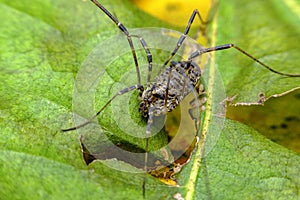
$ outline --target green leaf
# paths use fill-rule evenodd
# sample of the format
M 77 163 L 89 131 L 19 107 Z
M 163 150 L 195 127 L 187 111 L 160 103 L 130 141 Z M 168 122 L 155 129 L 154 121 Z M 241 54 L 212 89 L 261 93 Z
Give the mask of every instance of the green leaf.
M 206 117 L 204 124 L 203 133 L 205 140 L 202 145 L 202 149 L 197 149 L 196 158 L 190 170 L 188 181 L 195 181 L 187 185 L 189 189 L 185 195 L 186 199 L 293 199 L 298 198 L 299 191 L 298 189 L 300 177 L 296 173 L 299 162 L 299 155 L 289 151 L 278 145 L 274 144 L 261 136 L 251 128 L 226 119 L 222 131 L 218 136 L 218 133 L 222 127 L 222 119 L 220 119 L 220 113 L 216 111 L 222 98 L 218 95 L 222 95 L 219 72 L 222 78 L 227 97 L 235 97 L 231 103 L 250 104 L 261 104 L 259 94 L 264 94 L 267 99 L 273 96 L 279 96 L 290 91 L 299 89 L 300 82 L 299 78 L 287 78 L 270 72 L 237 51 L 233 49 L 214 53 L 210 65 L 205 68 L 209 70 L 208 90 L 211 94 L 207 104 Z M 240 1 L 220 2 L 218 11 L 211 25 L 213 45 L 228 43 L 233 43 L 278 71 L 299 74 L 299 49 L 294 45 L 294 41 L 299 41 L 298 27 L 295 22 L 295 18 L 299 20 L 298 16 L 290 17 L 291 8 L 286 5 L 285 9 L 277 2 L 263 1 Z M 265 120 L 256 116 L 252 116 L 253 118 L 258 117 L 257 121 Z M 281 7 L 280 14 L 276 8 Z M 295 116 L 299 116 L 299 112 L 295 112 Z
M 252 129 L 246 126 L 230 120 L 226 120 L 223 130 L 216 145 L 202 163 L 196 183 L 194 184 L 195 192 L 192 197 L 195 199 L 297 199 L 299 190 L 298 188 L 300 181 L 297 167 L 300 161 L 299 156 L 292 152 L 268 140 Z M 180 177 L 185 175 L 180 173 Z
M 282 72 L 293 74 L 299 74 L 300 65 L 299 50 L 298 46 L 300 33 L 298 24 L 300 23 L 299 13 L 292 13 L 297 6 L 299 7 L 299 3 L 295 3 L 295 7 L 289 7 L 288 1 L 277 1 L 273 2 L 267 1 L 248 1 L 233 1 L 232 5 L 226 5 L 222 6 L 222 2 L 220 2 L 219 12 L 213 22 L 216 36 L 215 44 L 229 43 L 233 43 L 276 70 Z M 222 76 L 226 89 L 226 94 L 229 98 L 235 96 L 233 103 L 238 102 L 258 102 L 259 98 L 259 94 L 264 94 L 267 100 L 271 96 L 277 94 L 279 95 L 288 91 L 299 89 L 300 83 L 300 78 L 290 78 L 275 74 L 265 69 L 257 63 L 233 49 L 216 53 L 216 64 Z
M 78 137 L 76 132 L 62 133 L 61 128 L 71 126 L 72 116 L 72 98 L 74 78 L 83 61 L 90 52 L 98 43 L 118 30 L 89 2 L 67 1 L 10 1 L 0 0 L 1 19 L 0 44 L 1 53 L 0 66 L 0 77 L 1 81 L 0 88 L 1 109 L 0 113 L 0 146 L 1 150 L 0 159 L 0 196 L 4 199 L 35 199 L 48 198 L 57 199 L 96 198 L 109 199 L 113 196 L 123 199 L 127 198 L 129 194 L 142 199 L 141 188 L 142 176 L 134 176 L 130 174 L 119 173 L 104 165 L 97 168 L 101 169 L 97 173 L 89 171 L 82 158 Z M 127 20 L 133 17 L 137 9 L 131 11 L 132 4 L 126 2 L 123 6 L 124 13 L 117 15 Z M 103 30 L 111 26 L 112 31 L 101 34 Z M 133 20 L 132 27 L 137 26 L 137 20 Z
M 215 112 L 220 102 L 219 94 L 222 89 L 218 75 L 219 71 L 226 91 L 226 97 L 235 97 L 231 103 L 249 104 L 259 104 L 259 94 L 263 93 L 267 99 L 273 96 L 279 96 L 290 91 L 299 89 L 299 78 L 287 78 L 270 72 L 235 50 L 227 50 L 223 52 L 216 52 L 212 58 L 212 63 L 208 66 L 209 70 L 208 90 L 211 94 L 208 100 L 203 132 L 205 140 L 202 145 L 202 149 L 198 150 L 187 181 L 193 180 L 195 182 L 188 184 L 188 191 L 185 199 L 275 199 L 281 198 L 286 199 L 293 199 L 298 198 L 299 191 L 298 189 L 300 177 L 296 173 L 299 162 L 299 155 L 289 151 L 278 145 L 272 143 L 249 127 L 225 119 L 223 130 L 220 134 L 216 134 L 222 126 L 219 112 Z M 296 22 L 287 17 L 283 17 L 286 12 L 289 17 L 291 9 L 287 6 L 278 14 L 278 2 L 258 1 L 234 1 L 230 2 L 220 2 L 219 9 L 212 23 L 212 45 L 228 43 L 234 43 L 252 55 L 279 71 L 299 74 L 299 50 L 293 43 L 299 40 Z M 265 120 L 257 116 L 251 116 L 259 121 Z M 295 112 L 295 116 L 299 116 L 299 112 Z
M 89 2 L 48 0 L 42 1 L 33 0 L 17 1 L 0 0 L 0 17 L 1 21 L 0 40 L 1 57 L 0 62 L 0 98 L 1 104 L 0 117 L 0 196 L 4 199 L 39 199 L 43 198 L 60 199 L 112 199 L 142 199 L 141 188 L 143 175 L 123 172 L 113 169 L 102 163 L 96 162 L 87 167 L 82 159 L 78 137 L 75 132 L 62 133 L 60 129 L 72 126 L 72 98 L 74 80 L 86 58 L 97 45 L 119 31 L 108 18 Z M 199 157 L 200 148 L 196 151 L 193 159 L 177 177 L 180 187 L 170 187 L 151 177 L 147 177 L 146 194 L 149 199 L 172 199 L 177 192 L 187 199 L 241 199 L 245 198 L 294 199 L 299 198 L 299 175 L 297 170 L 300 162 L 299 156 L 271 142 L 252 129 L 233 121 L 225 120 L 224 127 L 221 133 L 224 118 L 218 116 L 220 107 L 208 107 L 204 130 L 208 131 L 202 143 L 205 147 L 204 160 Z M 299 17 L 294 7 L 290 7 L 287 1 L 255 1 L 235 1 L 220 3 L 219 12 L 211 24 L 213 31 L 211 38 L 217 44 L 234 43 L 278 70 L 291 73 L 299 73 L 299 26 Z M 267 71 L 234 50 L 227 50 L 223 52 L 216 52 L 216 61 L 206 67 L 206 75 L 214 71 L 214 66 L 218 66 L 226 92 L 226 97 L 237 95 L 235 102 L 257 102 L 259 93 L 263 92 L 268 97 L 275 94 L 280 94 L 299 87 L 299 78 L 285 78 Z M 129 28 L 157 26 L 170 27 L 142 12 L 129 1 L 101 1 L 110 10 Z M 119 70 L 111 66 L 107 69 L 106 74 L 99 84 L 98 93 L 104 92 L 101 98 L 97 96 L 95 109 L 104 104 L 111 94 L 111 88 L 120 78 L 120 73 L 129 71 L 130 67 L 126 65 L 128 61 L 121 60 L 126 68 Z M 219 86 L 208 84 L 208 90 L 212 95 L 213 105 L 218 105 L 224 96 L 218 94 Z M 114 166 L 119 169 L 133 169 L 126 163 L 114 161 Z M 100 122 L 109 124 L 110 107 L 101 117 Z M 118 127 L 107 127 L 108 132 L 119 135 Z M 216 73 L 211 80 L 215 84 Z M 135 108 L 136 99 L 131 102 Z M 136 112 L 136 120 L 140 117 Z

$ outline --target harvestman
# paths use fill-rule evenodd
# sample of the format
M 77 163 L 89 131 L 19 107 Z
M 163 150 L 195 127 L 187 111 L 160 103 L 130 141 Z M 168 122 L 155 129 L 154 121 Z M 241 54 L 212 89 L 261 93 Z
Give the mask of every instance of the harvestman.
M 146 140 L 144 164 L 144 177 L 142 186 L 143 190 L 143 195 L 145 195 L 145 189 L 148 159 L 148 140 L 150 136 L 150 132 L 154 117 L 164 115 L 174 110 L 181 101 L 191 92 L 186 85 L 188 85 L 187 81 L 194 87 L 196 87 L 201 76 L 201 72 L 196 63 L 192 62 L 193 59 L 205 53 L 233 48 L 245 55 L 270 71 L 280 75 L 291 77 L 300 77 L 300 74 L 288 74 L 277 71 L 268 66 L 234 44 L 226 44 L 213 47 L 205 48 L 195 51 L 190 55 L 186 61 L 172 61 L 172 59 L 176 54 L 183 43 L 197 14 L 202 23 L 204 23 L 197 9 L 194 10 L 189 20 L 184 32 L 180 37 L 174 49 L 171 54 L 166 60 L 163 65 L 163 70 L 155 79 L 152 83 L 150 82 L 152 69 L 152 55 L 145 41 L 142 36 L 135 35 L 131 35 L 123 24 L 119 22 L 117 18 L 112 15 L 107 9 L 96 0 L 91 0 L 94 4 L 104 12 L 126 36 L 133 55 L 137 77 L 137 84 L 123 89 L 118 92 L 108 100 L 105 104 L 96 114 L 83 124 L 67 129 L 63 129 L 63 131 L 69 131 L 78 129 L 90 123 L 94 119 L 117 97 L 134 90 L 139 90 L 141 97 L 141 101 L 139 107 L 139 111 L 143 116 L 148 117 L 146 131 Z M 147 82 L 146 89 L 141 83 L 141 79 L 137 56 L 133 43 L 132 38 L 138 38 L 147 56 L 148 67 Z

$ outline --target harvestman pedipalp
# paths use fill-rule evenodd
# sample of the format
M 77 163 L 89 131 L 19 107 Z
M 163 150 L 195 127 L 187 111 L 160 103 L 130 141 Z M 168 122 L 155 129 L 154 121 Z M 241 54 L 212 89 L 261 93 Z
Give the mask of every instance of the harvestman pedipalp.
M 152 55 L 144 38 L 138 35 L 131 35 L 123 24 L 118 21 L 105 7 L 95 0 L 91 0 L 94 4 L 104 12 L 117 26 L 126 36 L 131 49 L 137 76 L 137 84 L 123 89 L 118 92 L 110 98 L 100 110 L 92 117 L 84 123 L 74 127 L 62 130 L 64 131 L 69 131 L 78 129 L 90 123 L 94 119 L 117 97 L 134 90 L 139 90 L 141 98 L 141 101 L 139 107 L 139 111 L 144 116 L 148 118 L 145 136 L 146 140 L 144 166 L 144 173 L 145 173 L 142 186 L 143 188 L 143 196 L 145 193 L 146 175 L 148 171 L 147 167 L 148 165 L 148 141 L 154 117 L 157 116 L 163 115 L 174 110 L 185 97 L 191 92 L 188 87 L 189 84 L 195 87 L 199 84 L 201 75 L 200 68 L 193 61 L 193 59 L 206 53 L 232 48 L 237 50 L 267 69 L 277 74 L 290 77 L 300 77 L 300 74 L 288 74 L 277 71 L 260 61 L 234 44 L 226 44 L 213 47 L 205 48 L 194 51 L 188 58 L 186 61 L 171 61 L 181 47 L 189 32 L 191 26 L 196 16 L 197 15 L 202 23 L 204 23 L 197 9 L 194 10 L 189 20 L 184 32 L 180 37 L 174 49 L 171 54 L 164 63 L 161 73 L 157 76 L 153 82 L 150 82 L 152 69 Z M 147 82 L 146 89 L 141 83 L 141 76 L 137 57 L 132 38 L 138 38 L 147 56 L 148 67 Z

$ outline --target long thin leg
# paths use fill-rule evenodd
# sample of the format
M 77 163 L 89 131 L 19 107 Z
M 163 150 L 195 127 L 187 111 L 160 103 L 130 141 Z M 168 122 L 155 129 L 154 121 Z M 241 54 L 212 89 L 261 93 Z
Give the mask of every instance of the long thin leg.
M 128 92 L 136 89 L 143 90 L 143 86 L 141 85 L 134 85 L 132 86 L 131 86 L 127 88 L 125 88 L 116 93 L 113 97 L 108 100 L 105 104 L 95 115 L 85 122 L 84 123 L 77 126 L 72 127 L 67 129 L 62 129 L 62 131 L 67 132 L 67 131 L 71 131 L 77 129 L 78 129 L 92 122 L 92 120 L 96 118 L 111 102 L 114 99 L 118 96 L 119 96 Z
M 152 68 L 152 55 L 145 40 L 144 41 L 143 37 L 136 35 L 132 35 L 130 36 L 139 38 L 140 41 L 143 48 L 144 48 L 146 55 L 147 53 L 148 68 L 147 83 L 149 83 L 151 78 Z
M 175 48 L 172 52 L 168 59 L 165 62 L 163 66 L 163 67 L 167 65 L 171 59 L 172 59 L 179 49 L 183 43 L 187 35 L 194 20 L 196 15 L 198 15 L 199 19 L 200 19 L 201 23 L 205 23 L 200 14 L 198 10 L 196 9 L 195 9 L 192 14 L 189 20 L 185 30 L 184 32 L 179 39 Z
M 206 48 L 199 50 L 196 51 L 192 53 L 188 59 L 190 63 L 192 60 L 192 59 L 205 53 L 211 52 L 214 51 L 224 50 L 226 49 L 233 48 L 237 50 L 248 57 L 267 69 L 272 72 L 278 74 L 285 76 L 292 77 L 300 77 L 300 74 L 290 74 L 277 71 L 273 69 L 253 56 L 237 46 L 233 44 L 226 44 L 217 46 L 214 47 Z
M 91 0 L 92 2 L 106 14 L 118 27 L 127 37 L 128 42 L 130 46 L 132 53 L 135 64 L 137 76 L 137 85 L 140 85 L 141 83 L 140 71 L 139 68 L 138 61 L 135 50 L 131 36 L 125 26 L 117 20 L 117 18 L 112 15 L 109 11 L 96 0 Z
M 144 175 L 143 179 L 142 188 L 143 195 L 145 198 L 146 184 L 146 178 L 147 174 L 148 158 L 148 147 L 149 139 L 151 132 L 151 127 L 153 123 L 154 111 L 154 107 L 151 106 L 148 113 L 149 117 L 147 122 L 146 137 L 145 153 L 144 166 Z

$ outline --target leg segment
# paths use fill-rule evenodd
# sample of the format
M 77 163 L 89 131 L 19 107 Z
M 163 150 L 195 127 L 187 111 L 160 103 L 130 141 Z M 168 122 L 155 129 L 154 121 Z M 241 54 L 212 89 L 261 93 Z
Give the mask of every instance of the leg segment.
M 179 39 L 175 48 L 169 57 L 165 62 L 163 66 L 163 67 L 167 65 L 171 59 L 172 59 L 179 49 L 183 43 L 187 35 L 194 20 L 196 15 L 198 15 L 199 18 L 202 24 L 204 24 L 207 22 L 204 22 L 198 10 L 196 9 L 195 9 L 192 14 L 189 20 L 185 30 L 184 32 Z
M 140 85 L 141 83 L 140 71 L 139 69 L 138 62 L 135 50 L 131 36 L 124 25 L 118 21 L 116 17 L 115 17 L 103 6 L 96 0 L 91 0 L 92 2 L 106 14 L 118 27 L 127 37 L 128 42 L 130 46 L 132 53 L 135 64 L 137 76 L 137 85 Z
M 154 107 L 151 106 L 149 109 L 149 114 L 148 112 L 149 117 L 147 122 L 146 137 L 145 153 L 144 168 L 144 176 L 142 186 L 143 195 L 145 198 L 145 193 L 146 179 L 148 168 L 147 170 L 148 162 L 148 147 L 149 139 L 151 132 L 151 127 L 153 123 L 154 111 Z
M 132 37 L 136 37 L 139 38 L 140 41 L 143 48 L 144 48 L 145 52 L 147 55 L 148 64 L 148 68 L 147 83 L 149 83 L 151 78 L 152 68 L 152 55 L 148 47 L 146 42 L 143 38 L 143 37 L 136 35 L 132 35 Z
M 289 77 L 300 77 L 300 74 L 293 74 L 283 73 L 275 70 L 270 67 L 256 58 L 239 47 L 233 44 L 226 44 L 217 46 L 214 47 L 206 48 L 199 50 L 196 51 L 192 53 L 188 59 L 190 63 L 192 60 L 192 59 L 205 53 L 211 52 L 214 51 L 224 50 L 226 49 L 233 48 L 237 50 L 251 59 L 258 63 L 262 66 L 269 70 L 270 71 L 277 74 Z
M 92 117 L 87 121 L 84 123 L 77 126 L 66 129 L 62 129 L 62 131 L 67 132 L 67 131 L 71 131 L 77 129 L 78 129 L 92 122 L 92 120 L 96 118 L 116 97 L 131 91 L 136 89 L 141 90 L 143 90 L 143 86 L 141 85 L 134 85 L 123 89 L 118 92 L 106 102 L 104 106 Z

